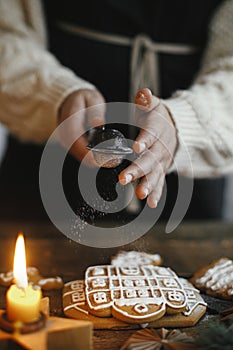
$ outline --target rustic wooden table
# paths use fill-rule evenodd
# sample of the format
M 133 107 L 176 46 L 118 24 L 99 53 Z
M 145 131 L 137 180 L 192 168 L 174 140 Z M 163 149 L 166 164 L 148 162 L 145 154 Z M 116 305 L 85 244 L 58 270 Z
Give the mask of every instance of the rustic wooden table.
M 218 222 L 187 223 L 181 224 L 172 234 L 164 234 L 164 225 L 157 225 L 141 238 L 131 244 L 124 247 L 108 249 L 100 249 L 87 247 L 71 241 L 61 234 L 52 224 L 35 222 L 0 222 L 0 272 L 8 271 L 12 269 L 14 247 L 16 235 L 19 230 L 23 230 L 26 240 L 28 266 L 35 266 L 39 268 L 43 276 L 51 276 L 58 275 L 62 276 L 65 282 L 83 277 L 86 266 L 109 263 L 111 256 L 121 249 L 147 251 L 153 253 L 158 252 L 163 258 L 165 266 L 169 266 L 181 276 L 190 277 L 195 270 L 213 260 L 223 256 L 233 258 L 233 224 L 225 224 Z M 94 350 L 100 350 L 109 349 L 114 350 L 119 349 L 124 342 L 134 331 L 130 330 L 119 331 L 99 330 L 94 332 Z M 184 329 L 186 333 L 195 336 L 200 328 L 205 327 L 209 320 L 218 317 L 218 311 L 232 305 L 232 302 L 222 301 L 212 298 L 208 298 L 209 307 L 206 314 L 200 322 L 194 327 Z M 46 292 L 50 297 L 52 315 L 63 316 L 61 298 L 61 291 Z M 5 288 L 0 287 L 0 308 L 5 308 Z

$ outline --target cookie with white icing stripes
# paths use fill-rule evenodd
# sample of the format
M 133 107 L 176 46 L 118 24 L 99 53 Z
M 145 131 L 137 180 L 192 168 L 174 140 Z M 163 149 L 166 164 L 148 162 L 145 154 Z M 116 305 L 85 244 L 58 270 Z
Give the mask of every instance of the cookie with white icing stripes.
M 210 295 L 221 298 L 233 300 L 233 260 L 224 257 L 214 261 L 208 265 L 198 270 L 194 275 L 190 281 L 200 290 L 205 292 Z
M 206 309 L 205 304 L 198 292 L 188 281 L 179 278 L 171 269 L 163 267 L 147 266 L 140 266 L 120 267 L 109 265 L 89 267 L 86 272 L 85 281 L 72 281 L 66 284 L 63 291 L 63 306 L 64 312 L 68 317 L 85 319 L 94 322 L 95 328 L 129 328 L 129 324 L 142 324 L 150 322 L 150 324 L 156 327 L 156 322 L 160 322 L 163 326 L 173 325 L 178 326 L 192 325 L 202 316 Z M 111 316 L 115 317 L 107 318 Z
M 118 266 L 132 266 L 151 265 L 158 266 L 162 264 L 162 259 L 160 255 L 158 254 L 150 254 L 145 252 L 135 251 L 120 251 L 118 254 L 111 259 L 111 265 Z

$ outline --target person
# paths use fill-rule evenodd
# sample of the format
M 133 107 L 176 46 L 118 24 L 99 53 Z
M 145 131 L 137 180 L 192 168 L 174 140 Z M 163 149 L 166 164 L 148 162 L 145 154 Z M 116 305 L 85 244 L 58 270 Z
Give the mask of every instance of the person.
M 50 53 L 47 48 L 47 40 L 42 9 L 40 1 L 8 1 L 0 0 L 0 50 L 1 54 L 0 71 L 0 121 L 8 127 L 11 133 L 24 142 L 45 142 L 58 124 L 79 110 L 108 101 L 127 101 L 129 89 L 131 98 L 142 88 L 149 87 L 158 96 L 164 98 L 160 101 L 147 90 L 143 90 L 138 98 L 148 97 L 146 129 L 151 131 L 141 130 L 135 141 L 135 151 L 139 153 L 140 171 L 136 161 L 118 175 L 122 184 L 141 179 L 137 192 L 140 199 L 147 198 L 150 206 L 155 207 L 161 196 L 165 174 L 173 170 L 174 161 L 180 165 L 180 174 L 190 176 L 190 168 L 183 161 L 183 144 L 189 150 L 195 178 L 218 177 L 233 171 L 232 156 L 233 152 L 231 111 L 232 107 L 233 66 L 232 29 L 233 0 L 188 3 L 184 1 L 169 3 L 165 1 L 150 1 L 146 5 L 142 1 L 116 2 L 110 1 L 80 3 L 76 12 L 76 1 L 58 2 L 54 8 L 54 1 L 43 1 L 50 41 Z M 216 206 L 214 213 L 205 213 L 204 217 L 218 216 L 222 202 L 222 180 L 214 180 L 220 183 L 220 190 L 215 185 L 210 187 L 210 203 L 211 211 Z M 77 140 L 71 150 L 77 159 L 82 160 L 87 151 L 85 147 L 87 142 L 84 136 Z M 203 215 L 207 207 L 206 200 L 201 208 L 202 201 L 197 181 L 195 192 L 197 194 L 195 210 L 199 209 L 199 216 Z M 101 112 L 91 126 L 105 122 Z M 84 120 L 84 115 L 75 127 L 82 131 Z M 169 122 L 169 128 L 165 128 L 161 115 Z M 209 184 L 214 185 L 210 182 L 204 182 L 205 197 Z M 148 148 L 154 157 L 148 157 Z M 167 145 L 166 149 L 162 146 L 163 142 Z M 159 135 L 161 142 L 157 141 Z

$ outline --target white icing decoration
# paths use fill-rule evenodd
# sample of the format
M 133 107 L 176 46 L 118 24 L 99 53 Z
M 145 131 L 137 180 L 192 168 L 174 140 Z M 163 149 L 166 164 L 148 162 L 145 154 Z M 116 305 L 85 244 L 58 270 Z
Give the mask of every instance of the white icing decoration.
M 186 295 L 188 299 L 195 300 L 196 298 L 196 294 L 195 296 L 194 290 L 186 290 L 185 293 L 186 291 Z
M 179 302 L 184 300 L 184 296 L 181 292 L 173 291 L 169 291 L 168 294 L 168 298 L 170 301 Z
M 119 306 L 132 306 L 138 304 L 142 304 L 140 303 L 155 305 L 160 305 L 164 304 L 164 300 L 161 296 L 160 298 L 139 298 L 127 299 L 123 299 L 115 300 L 115 304 Z
M 135 282 L 135 286 L 139 287 L 144 286 L 146 285 L 145 280 L 141 279 L 142 280 L 135 280 L 134 284 Z
M 0 276 L 0 280 L 1 280 L 5 283 L 11 282 L 14 277 L 13 273 L 14 272 L 10 271 L 6 273 L 1 273 Z
M 161 263 L 161 256 L 158 254 L 151 254 L 143 252 L 133 251 L 123 251 L 119 253 L 118 253 L 116 257 L 112 259 L 111 264 L 115 266 L 130 266 L 149 265 L 157 265 Z
M 74 281 L 70 284 L 70 288 L 73 290 L 79 289 L 83 289 L 84 285 L 83 281 Z
M 125 279 L 122 281 L 123 285 L 123 286 L 128 287 L 132 287 L 133 285 L 133 280 L 127 279 Z
M 188 317 L 198 305 L 201 305 L 206 307 L 207 305 L 201 297 L 200 294 L 199 290 L 194 287 L 189 281 L 183 278 L 179 278 L 179 280 L 184 288 L 187 299 L 187 305 L 186 310 L 183 314 Z
M 54 277 L 41 279 L 38 281 L 38 283 L 41 287 L 42 286 L 46 285 L 48 283 L 62 283 L 62 281 L 61 277 L 57 276 L 58 277 Z
M 129 298 L 136 298 L 137 296 L 136 290 L 132 289 L 129 289 L 125 291 L 126 293 L 126 297 Z
M 129 299 L 123 298 L 122 291 L 127 289 L 121 283 L 117 286 L 113 287 L 113 291 L 111 292 L 112 300 L 106 304 L 100 304 L 95 306 L 94 309 L 105 308 L 112 305 L 112 307 L 122 314 L 133 319 L 139 319 L 143 321 L 148 315 L 142 315 L 138 314 L 137 316 L 129 315 L 128 312 L 118 308 L 124 306 L 134 306 L 138 304 L 152 305 L 160 306 L 160 309 L 154 312 L 149 312 L 149 317 L 150 316 L 156 315 L 164 310 L 166 306 L 166 300 L 161 293 L 160 288 L 156 289 L 152 288 L 152 283 L 148 280 L 152 278 L 145 275 L 147 270 L 143 270 L 144 274 L 140 275 L 140 279 L 144 278 L 147 281 L 148 285 L 146 288 L 141 288 L 133 287 L 137 290 L 138 298 L 133 298 Z M 183 314 L 188 317 L 199 304 L 205 306 L 207 305 L 203 300 L 199 294 L 198 289 L 194 288 L 192 284 L 187 280 L 183 278 L 179 278 L 179 281 L 185 293 L 187 302 L 187 310 Z M 70 286 L 71 291 L 67 291 L 67 292 L 63 294 L 63 298 L 68 295 L 73 294 L 73 290 L 80 288 L 79 292 L 82 292 L 85 299 L 84 286 L 83 281 L 73 281 L 65 284 L 65 286 Z M 69 305 L 64 307 L 64 311 L 74 308 L 83 313 L 87 314 L 89 313 L 78 306 L 85 305 L 84 301 L 77 302 L 79 303 Z M 115 274 L 112 270 L 110 266 L 106 266 L 106 277 L 111 278 L 113 272 L 116 280 Z M 119 269 L 116 271 L 120 283 L 122 277 L 124 281 L 126 276 L 121 276 Z M 88 281 L 86 281 L 86 285 L 87 301 L 88 302 L 89 293 L 88 290 Z M 144 291 L 146 294 L 150 289 L 151 297 L 147 297 L 143 296 Z M 106 302 L 107 302 L 107 294 L 104 298 Z M 89 300 L 89 304 L 93 309 L 93 306 Z M 233 292 L 233 289 L 230 289 L 232 296 Z M 162 288 L 162 290 L 166 290 L 166 288 Z M 105 292 L 109 292 L 108 288 Z M 87 276 L 90 271 L 87 271 Z M 116 295 L 119 297 L 114 297 Z M 120 295 L 122 296 L 120 299 Z M 172 307 L 176 307 L 172 305 Z
M 156 271 L 158 275 L 165 276 L 170 276 L 174 274 L 169 268 L 161 267 L 156 267 Z
M 198 305 L 207 306 L 207 302 L 206 304 L 203 299 L 199 296 L 200 299 L 196 298 L 197 299 L 190 301 L 189 299 L 187 302 L 187 308 L 185 312 L 182 313 L 186 316 L 189 316 Z
M 136 304 L 134 308 L 135 311 L 140 314 L 143 313 L 145 313 L 149 311 L 149 310 L 146 304 L 140 303 L 142 304 Z
M 78 311 L 86 314 L 87 315 L 90 313 L 84 309 L 80 308 L 79 305 L 83 305 L 86 303 L 82 302 L 84 303 L 80 303 L 69 305 L 65 307 L 64 308 L 64 312 L 69 310 L 70 309 L 74 309 L 78 310 Z
M 204 287 L 212 290 L 213 291 L 229 292 L 229 290 L 233 284 L 233 261 L 229 259 L 220 259 L 213 267 L 208 269 L 204 274 L 204 275 L 199 278 L 196 279 L 196 283 L 199 285 L 203 285 Z
M 64 312 L 70 309 L 75 309 L 83 313 L 88 314 L 88 311 L 87 311 L 79 306 L 85 306 L 85 297 L 84 282 L 81 280 L 77 280 L 75 281 L 69 282 L 65 284 L 65 287 L 70 287 L 70 290 L 64 293 L 63 295 L 63 299 L 64 301 L 65 297 L 71 295 L 71 299 L 72 303 L 64 307 Z
M 140 272 L 139 268 L 136 266 L 130 266 L 128 267 L 122 267 L 120 268 L 122 273 L 125 275 L 138 275 Z
M 105 275 L 105 269 L 101 267 L 96 267 L 92 269 L 92 275 L 95 276 L 101 275 Z
M 71 299 L 72 297 L 72 302 L 77 303 L 85 301 L 85 297 L 84 290 L 79 290 L 81 291 L 76 291 L 76 292 L 72 294 Z
M 141 289 L 139 290 L 138 291 L 138 296 L 141 297 L 149 297 L 149 293 L 148 290 Z
M 98 278 L 97 279 L 93 279 L 92 282 L 92 284 L 93 288 L 104 287 L 106 287 L 106 281 L 104 279 Z
M 118 312 L 127 317 L 129 317 L 132 319 L 143 320 L 149 316 L 152 317 L 157 315 L 165 311 L 166 310 L 166 306 L 164 302 L 163 298 L 160 299 L 161 303 L 157 304 L 154 303 L 154 299 L 151 300 L 151 304 L 153 305 L 160 306 L 160 309 L 157 310 L 153 312 L 151 310 L 149 314 L 143 315 L 141 315 L 139 314 L 135 316 L 130 314 L 126 311 L 117 307 L 118 305 L 121 306 L 120 300 L 119 300 L 112 305 L 113 308 L 117 310 L 117 312 Z M 127 305 L 131 306 L 136 304 L 130 304 L 130 299 L 128 299 L 127 302 L 126 307 Z M 143 300 L 139 298 L 138 303 L 143 303 Z M 121 305 L 125 305 L 125 302 L 124 304 Z M 148 298 L 147 301 L 148 303 Z
M 166 287 L 170 288 L 177 287 L 177 283 L 176 280 L 171 278 L 171 279 L 166 278 L 164 279 L 163 280 L 163 285 Z
M 93 298 L 95 302 L 95 303 L 99 304 L 106 303 L 107 301 L 107 296 L 105 292 L 98 292 L 93 294 Z
M 117 266 L 105 265 L 104 266 L 90 267 L 86 270 L 85 280 L 86 298 L 89 308 L 95 310 L 113 307 L 118 312 L 130 318 L 139 318 L 142 320 L 159 314 L 166 309 L 166 304 L 173 308 L 178 310 L 187 305 L 187 298 L 184 289 L 177 276 L 171 269 L 163 267 L 159 267 L 151 265 L 145 266 L 125 266 L 121 267 Z M 93 271 L 97 269 L 105 272 L 102 276 L 106 282 L 106 288 L 94 287 L 92 282 L 95 280 Z M 137 304 L 144 304 L 148 306 L 148 314 L 133 316 L 131 309 Z M 157 282 L 165 280 L 165 285 L 174 285 L 174 288 L 161 285 Z M 98 293 L 107 292 L 103 298 Z M 130 309 L 126 310 L 122 307 L 130 305 Z M 168 297 L 170 294 L 170 300 Z M 153 311 L 156 307 L 156 311 Z

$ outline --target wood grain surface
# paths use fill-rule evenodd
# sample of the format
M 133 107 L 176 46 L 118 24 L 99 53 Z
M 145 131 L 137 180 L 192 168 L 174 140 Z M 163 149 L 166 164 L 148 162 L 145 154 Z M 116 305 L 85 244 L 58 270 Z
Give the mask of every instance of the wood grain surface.
M 60 233 L 52 224 L 36 222 L 8 222 L 0 222 L 0 273 L 11 270 L 13 265 L 13 257 L 16 235 L 19 230 L 23 231 L 26 239 L 27 265 L 37 267 L 43 276 L 52 276 L 59 275 L 67 282 L 76 279 L 82 279 L 86 268 L 92 265 L 109 263 L 112 256 L 119 250 L 139 250 L 151 253 L 158 253 L 162 256 L 165 266 L 169 266 L 177 272 L 179 276 L 190 277 L 197 269 L 213 260 L 225 256 L 233 259 L 233 225 L 219 222 L 193 222 L 181 224 L 173 233 L 165 234 L 163 225 L 157 225 L 141 238 L 127 246 L 109 249 L 92 248 L 84 246 L 70 240 Z M 94 350 L 119 349 L 126 339 L 135 331 L 133 330 L 114 331 L 106 330 L 94 331 Z M 203 296 L 208 303 L 207 313 L 196 326 L 183 329 L 188 334 L 196 336 L 199 329 L 205 327 L 211 319 L 218 318 L 218 311 L 231 306 L 233 302 Z M 43 294 L 50 297 L 51 315 L 63 317 L 61 291 L 50 291 Z M 0 286 L 0 308 L 5 308 L 5 296 L 6 288 Z

